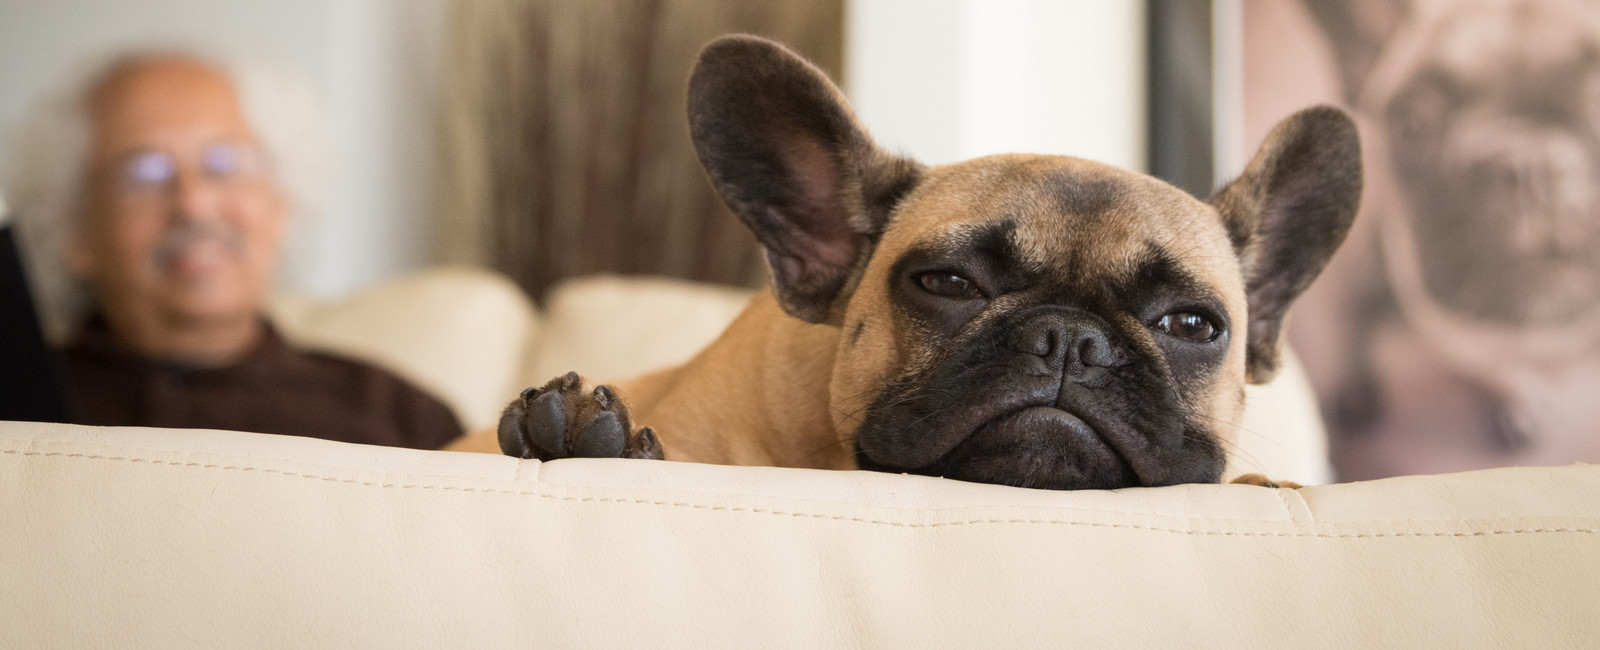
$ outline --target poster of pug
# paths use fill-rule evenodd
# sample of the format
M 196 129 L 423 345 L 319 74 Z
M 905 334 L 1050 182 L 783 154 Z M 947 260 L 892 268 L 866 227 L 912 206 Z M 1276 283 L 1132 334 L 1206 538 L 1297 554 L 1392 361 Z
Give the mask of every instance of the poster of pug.
M 1367 182 L 1355 230 L 1320 282 L 1301 299 L 1289 338 L 1306 362 L 1329 425 L 1333 460 L 1342 480 L 1502 466 L 1600 462 L 1600 1 L 1574 0 L 1248 0 L 1244 4 L 1245 136 L 1256 138 L 1293 106 L 1324 100 L 1350 107 L 1360 123 Z

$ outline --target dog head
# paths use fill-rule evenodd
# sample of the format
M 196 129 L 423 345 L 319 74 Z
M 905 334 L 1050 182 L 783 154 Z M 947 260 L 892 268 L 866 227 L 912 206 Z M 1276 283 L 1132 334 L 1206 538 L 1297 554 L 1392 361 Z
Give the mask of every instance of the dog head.
M 1572 319 L 1600 305 L 1600 228 L 1593 216 L 1600 170 L 1600 66 L 1600 11 L 1586 3 L 1561 1 L 1489 1 L 1417 4 L 1395 30 L 1362 86 L 1358 99 L 1362 111 L 1373 117 L 1386 144 L 1381 150 L 1404 203 L 1413 249 L 1398 252 L 1413 256 L 1418 277 L 1400 279 L 1417 285 L 1440 308 L 1465 321 L 1522 327 L 1546 325 Z
M 838 434 L 853 438 L 861 467 L 1048 488 L 1116 487 L 1218 481 L 1247 381 L 1265 382 L 1276 369 L 1279 331 L 1288 305 L 1320 270 L 1348 230 L 1360 190 L 1359 153 L 1353 124 L 1334 108 L 1311 109 L 1279 125 L 1242 177 L 1205 203 L 1155 179 L 1078 158 L 1008 154 L 932 168 L 889 154 L 873 144 L 835 86 L 818 70 L 781 46 L 755 37 L 735 36 L 715 40 L 702 54 L 689 88 L 691 132 L 700 158 L 718 192 L 766 248 L 778 301 L 794 318 L 840 328 L 830 393 Z
M 1600 367 L 1600 224 L 1594 217 L 1600 177 L 1600 7 L 1580 0 L 1361 0 L 1305 3 L 1329 39 L 1349 99 L 1362 115 L 1369 129 L 1369 212 L 1383 264 L 1373 265 L 1403 320 L 1453 384 L 1462 380 L 1487 391 L 1495 417 L 1484 424 L 1497 430 L 1499 442 L 1514 448 L 1532 438 L 1587 433 L 1598 412 L 1590 399 Z M 1354 328 L 1377 330 L 1385 322 L 1353 321 Z M 1339 280 L 1356 284 L 1364 279 L 1352 272 Z M 1387 308 L 1372 317 L 1387 318 Z

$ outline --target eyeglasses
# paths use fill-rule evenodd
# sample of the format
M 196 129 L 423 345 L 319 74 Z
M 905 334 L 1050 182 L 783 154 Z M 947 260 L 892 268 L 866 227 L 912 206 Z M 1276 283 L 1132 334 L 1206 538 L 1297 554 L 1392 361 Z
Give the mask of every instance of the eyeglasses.
M 184 163 L 169 151 L 144 149 L 125 155 L 112 166 L 106 179 L 115 196 L 132 199 L 154 197 L 164 195 L 178 177 Z M 257 147 L 233 143 L 212 143 L 201 148 L 195 163 L 196 176 L 211 182 L 226 185 L 261 179 L 266 170 L 265 157 Z

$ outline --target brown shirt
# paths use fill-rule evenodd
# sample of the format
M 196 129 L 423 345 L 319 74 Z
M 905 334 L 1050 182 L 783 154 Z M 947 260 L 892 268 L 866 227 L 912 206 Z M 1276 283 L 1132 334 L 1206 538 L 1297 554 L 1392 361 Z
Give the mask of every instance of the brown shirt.
M 437 449 L 461 435 L 461 426 L 446 405 L 389 372 L 346 358 L 291 348 L 268 323 L 262 343 L 238 364 L 220 368 L 197 368 L 139 358 L 118 348 L 103 318 L 91 318 L 74 344 L 62 351 L 62 369 L 75 422 L 88 425 L 208 428 L 305 436 L 347 442 L 427 449 Z

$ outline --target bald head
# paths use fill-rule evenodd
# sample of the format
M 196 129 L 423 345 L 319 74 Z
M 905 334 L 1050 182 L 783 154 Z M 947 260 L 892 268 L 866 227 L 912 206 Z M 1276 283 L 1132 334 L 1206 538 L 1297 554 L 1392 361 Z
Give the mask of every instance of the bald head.
M 111 70 L 90 92 L 88 105 L 94 133 L 89 163 L 92 169 L 133 148 L 145 145 L 150 139 L 180 135 L 174 131 L 189 131 L 200 137 L 225 137 L 248 141 L 254 141 L 253 132 L 245 116 L 232 82 L 225 73 L 203 62 L 175 56 L 163 56 L 138 59 Z

